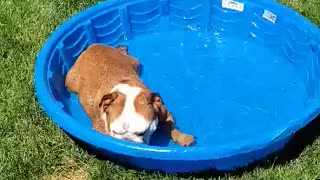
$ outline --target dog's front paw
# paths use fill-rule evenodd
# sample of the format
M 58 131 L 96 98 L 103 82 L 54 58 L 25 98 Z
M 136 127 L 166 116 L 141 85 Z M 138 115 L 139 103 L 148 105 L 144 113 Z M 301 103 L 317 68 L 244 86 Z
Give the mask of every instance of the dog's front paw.
M 193 136 L 183 133 L 182 133 L 178 131 L 174 131 L 173 133 L 172 131 L 172 138 L 175 143 L 177 143 L 182 146 L 186 147 L 190 146 L 194 143 L 195 139 Z
M 181 145 L 182 146 L 186 147 L 191 146 L 194 142 L 194 137 L 190 135 L 186 134 L 182 134 L 178 139 L 177 143 Z

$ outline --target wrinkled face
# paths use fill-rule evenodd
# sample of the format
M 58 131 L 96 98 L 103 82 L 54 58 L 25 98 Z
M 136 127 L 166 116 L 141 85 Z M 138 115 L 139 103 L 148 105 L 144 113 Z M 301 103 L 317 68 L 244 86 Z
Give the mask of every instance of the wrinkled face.
M 111 93 L 117 93 L 117 96 L 112 101 L 108 107 L 102 114 L 107 129 L 112 137 L 119 139 L 126 140 L 138 143 L 149 143 L 150 139 L 152 135 L 156 129 L 158 124 L 158 119 L 155 115 L 154 109 L 151 100 L 151 94 L 147 92 L 144 92 L 141 88 L 137 87 L 133 87 L 126 84 L 118 84 L 112 89 Z

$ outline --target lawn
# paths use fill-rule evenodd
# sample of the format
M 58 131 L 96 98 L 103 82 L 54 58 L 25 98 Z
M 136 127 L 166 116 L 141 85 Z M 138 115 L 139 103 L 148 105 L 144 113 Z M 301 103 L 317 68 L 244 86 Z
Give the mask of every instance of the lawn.
M 320 139 L 314 138 L 315 134 L 309 132 L 319 127 L 316 122 L 306 131 L 308 135 L 301 133 L 287 151 L 283 152 L 279 156 L 263 162 L 254 168 L 240 170 L 235 173 L 210 172 L 189 176 L 166 175 L 158 173 L 139 172 L 122 167 L 108 161 L 100 160 L 89 154 L 78 146 L 55 125 L 42 111 L 36 100 L 34 93 L 33 75 L 35 58 L 42 45 L 50 34 L 63 22 L 79 11 L 99 1 L 96 0 L 0 0 L 0 7 L 0 179 L 72 179 L 76 180 L 89 179 L 193 179 L 201 178 L 222 179 L 300 179 L 310 180 L 320 178 Z M 280 0 L 285 4 L 294 8 L 313 22 L 320 25 L 320 0 Z M 289 157 L 290 161 L 283 161 Z

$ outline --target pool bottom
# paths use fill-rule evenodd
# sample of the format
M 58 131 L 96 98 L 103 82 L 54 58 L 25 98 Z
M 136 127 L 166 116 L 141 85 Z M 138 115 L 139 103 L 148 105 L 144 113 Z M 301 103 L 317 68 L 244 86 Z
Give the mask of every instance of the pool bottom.
M 165 31 L 160 34 L 150 34 L 137 37 L 129 42 L 129 49 L 131 54 L 139 59 L 144 68 L 141 78 L 154 91 L 159 92 L 174 115 L 180 128 L 198 137 L 198 146 L 204 146 L 209 144 L 220 145 L 227 143 L 238 143 L 245 142 L 252 138 L 260 138 L 256 136 L 274 138 L 296 118 L 300 116 L 299 111 L 304 109 L 307 98 L 306 86 L 303 77 L 298 72 L 295 66 L 277 51 L 265 47 L 253 38 L 246 41 L 232 37 L 224 36 L 216 31 L 196 30 L 192 29 L 184 31 Z

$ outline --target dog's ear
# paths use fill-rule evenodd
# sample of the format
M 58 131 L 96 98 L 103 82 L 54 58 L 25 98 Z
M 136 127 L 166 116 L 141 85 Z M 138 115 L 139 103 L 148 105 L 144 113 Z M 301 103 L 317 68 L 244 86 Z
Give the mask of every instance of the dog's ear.
M 154 110 L 155 116 L 157 116 L 159 120 L 159 121 L 164 122 L 168 120 L 173 120 L 173 118 L 169 111 L 168 111 L 164 105 L 164 103 L 162 99 L 158 93 L 152 93 L 151 96 L 151 102 Z
M 125 46 L 121 45 L 116 48 L 124 55 L 128 55 L 128 51 L 127 46 Z
M 104 112 L 108 112 L 107 111 L 109 107 L 112 103 L 118 96 L 119 95 L 115 92 L 113 92 L 108 94 L 107 94 L 102 97 L 99 104 L 99 108 Z
M 161 108 L 164 104 L 159 94 L 157 93 L 151 93 L 151 102 L 153 106 L 153 107 L 157 113 L 158 112 L 159 112 Z

